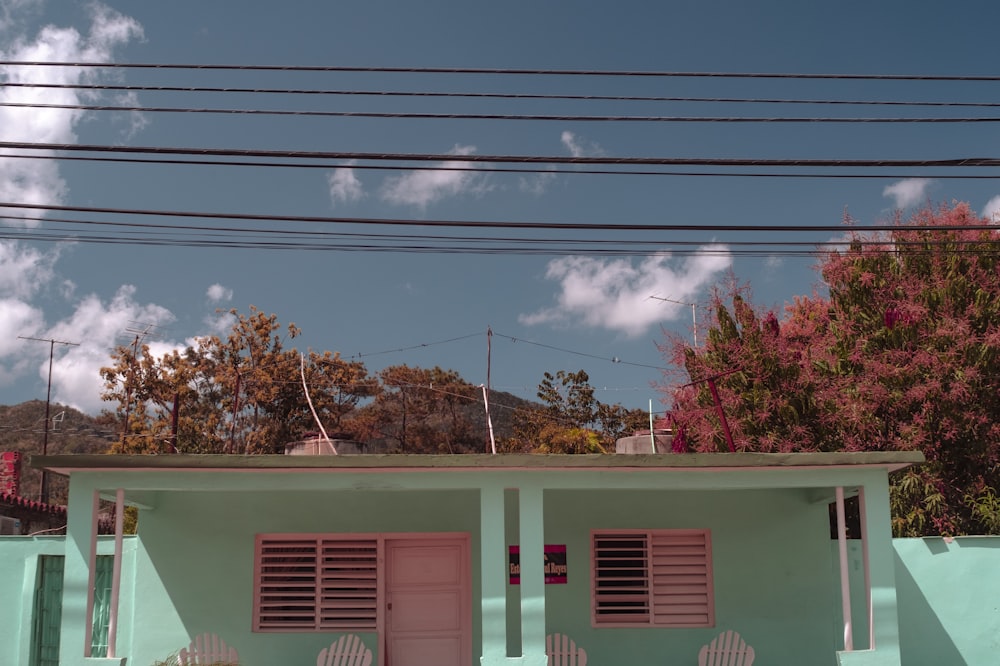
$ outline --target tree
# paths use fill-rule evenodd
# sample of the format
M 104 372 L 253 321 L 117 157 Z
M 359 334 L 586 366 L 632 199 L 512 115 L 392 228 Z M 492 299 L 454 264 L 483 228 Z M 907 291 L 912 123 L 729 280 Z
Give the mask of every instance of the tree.
M 302 383 L 303 373 L 320 421 L 339 427 L 344 416 L 375 390 L 361 362 L 344 362 L 337 354 L 309 352 L 307 361 L 298 351 L 284 349 L 283 340 L 298 337 L 299 329 L 289 324 L 283 336 L 276 315 L 267 315 L 252 306 L 247 316 L 232 310 L 233 324 L 228 337 L 210 336 L 199 339 L 193 346 L 155 358 L 147 347 L 120 346 L 112 355 L 113 365 L 101 369 L 105 384 L 103 399 L 117 403 L 116 415 L 124 425 L 124 436 L 114 450 L 123 453 L 157 452 L 175 449 L 186 452 L 279 453 L 285 443 L 299 438 L 303 432 L 317 428 Z
M 749 305 L 747 289 L 735 287 L 713 297 L 714 321 L 703 349 L 693 350 L 676 337 L 662 347 L 684 369 L 687 381 L 675 383 L 668 393 L 674 423 L 695 450 L 720 450 L 721 425 L 706 385 L 711 376 L 738 450 L 921 450 L 929 463 L 893 480 L 894 529 L 900 535 L 994 532 L 1000 523 L 1000 508 L 995 498 L 1000 482 L 1000 281 L 998 258 L 1000 233 L 962 204 L 923 209 L 906 220 L 897 214 L 892 232 L 880 237 L 851 232 L 847 247 L 821 256 L 820 269 L 829 294 L 798 298 L 786 308 L 784 320 Z
M 560 370 L 554 375 L 545 371 L 536 396 L 544 403 L 539 409 L 519 411 L 515 417 L 513 436 L 501 444 L 507 451 L 532 451 L 542 453 L 604 453 L 614 450 L 616 439 L 641 427 L 648 427 L 648 416 L 641 410 L 629 410 L 617 404 L 611 405 L 602 403 L 596 399 L 587 373 L 583 370 L 572 372 Z
M 484 452 L 487 437 L 485 419 L 470 422 L 463 407 L 479 399 L 478 389 L 464 380 L 455 371 L 438 368 L 426 369 L 404 365 L 387 367 L 377 374 L 380 385 L 372 402 L 361 409 L 349 421 L 345 427 L 358 439 L 380 441 L 388 452 L 409 453 L 457 453 Z

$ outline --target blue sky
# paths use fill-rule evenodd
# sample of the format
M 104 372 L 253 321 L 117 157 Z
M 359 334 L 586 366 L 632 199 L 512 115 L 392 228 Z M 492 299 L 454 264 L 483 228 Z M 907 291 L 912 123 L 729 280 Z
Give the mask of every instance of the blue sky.
M 548 231 L 562 248 L 579 248 L 582 240 L 657 242 L 646 256 L 544 256 L 202 248 L 17 240 L 13 232 L 53 227 L 32 211 L 7 208 L 0 245 L 0 404 L 45 397 L 49 346 L 19 336 L 79 343 L 55 348 L 52 398 L 93 413 L 101 409 L 98 369 L 135 328 L 151 325 L 153 350 L 163 351 L 227 327 L 215 310 L 254 306 L 302 329 L 294 348 L 335 351 L 364 361 L 371 372 L 395 364 L 454 369 L 475 385 L 487 381 L 487 328 L 492 326 L 491 385 L 531 398 L 544 371 L 586 369 L 602 401 L 662 410 L 655 384 L 665 363 L 655 346 L 665 329 L 690 335 L 691 308 L 662 299 L 701 304 L 729 268 L 752 285 L 757 303 L 775 308 L 820 286 L 810 258 L 784 255 L 776 245 L 756 257 L 733 252 L 736 241 L 831 240 L 831 231 L 782 236 L 714 231 L 717 225 L 837 225 L 848 211 L 860 225 L 883 222 L 898 208 L 961 199 L 988 217 L 1000 209 L 1000 183 L 987 179 L 942 179 L 946 173 L 987 175 L 987 171 L 886 170 L 864 179 L 591 175 L 570 172 L 527 174 L 366 169 L 344 160 L 322 169 L 139 165 L 14 158 L 18 150 L 0 148 L 0 203 L 295 216 L 589 224 L 692 224 L 707 228 L 689 232 Z M 128 63 L 834 74 L 996 75 L 997 6 L 990 2 L 714 2 L 257 2 L 95 2 L 0 0 L 0 60 Z M 612 122 L 378 118 L 97 111 L 0 106 L 0 141 L 13 142 L 353 153 L 794 159 L 935 159 L 996 156 L 996 128 L 990 123 L 850 124 Z M 1000 102 L 996 82 L 622 77 L 533 77 L 392 73 L 33 68 L 0 64 L 0 81 L 28 83 L 681 97 Z M 105 91 L 0 87 L 0 102 L 145 107 L 288 109 L 320 111 L 646 116 L 997 116 L 992 109 L 667 102 L 426 98 Z M 448 234 L 525 235 L 511 230 L 475 231 L 445 230 Z M 678 242 L 695 243 L 702 253 L 678 254 Z M 308 225 L 271 223 L 267 228 L 316 229 Z M 405 233 L 443 233 L 409 227 Z

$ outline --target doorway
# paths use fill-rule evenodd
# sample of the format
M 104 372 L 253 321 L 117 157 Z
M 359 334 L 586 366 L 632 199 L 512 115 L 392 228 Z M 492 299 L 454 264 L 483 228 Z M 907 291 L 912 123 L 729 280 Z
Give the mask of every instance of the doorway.
M 468 537 L 443 536 L 439 537 L 389 538 L 386 542 L 386 613 L 385 658 L 383 666 L 464 666 L 471 663 L 471 586 Z

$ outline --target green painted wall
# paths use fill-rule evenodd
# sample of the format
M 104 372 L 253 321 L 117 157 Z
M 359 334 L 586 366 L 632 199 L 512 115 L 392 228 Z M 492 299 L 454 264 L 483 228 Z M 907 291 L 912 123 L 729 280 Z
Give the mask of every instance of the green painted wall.
M 547 586 L 546 610 L 548 630 L 566 633 L 587 649 L 591 663 L 694 663 L 699 648 L 724 629 L 737 629 L 759 654 L 780 654 L 790 663 L 835 664 L 835 637 L 829 629 L 835 601 L 826 575 L 831 565 L 825 505 L 808 503 L 802 491 L 767 491 L 659 493 L 646 491 L 546 491 L 545 496 L 546 543 L 567 545 L 569 584 Z M 590 531 L 595 528 L 711 528 L 715 591 L 716 627 L 701 629 L 644 628 L 592 628 L 590 616 Z
M 569 585 L 547 585 L 547 630 L 567 632 L 589 651 L 592 663 L 696 663 L 696 652 L 718 629 L 738 629 L 757 650 L 758 661 L 779 664 L 833 664 L 841 630 L 835 549 L 813 512 L 825 513 L 825 504 L 807 504 L 799 491 L 683 493 L 549 491 L 545 493 L 546 542 L 568 545 Z M 279 509 L 265 496 L 248 493 L 193 493 L 164 496 L 155 510 L 142 512 L 140 538 L 126 538 L 119 652 L 130 656 L 129 665 L 144 666 L 179 649 L 192 634 L 215 630 L 239 647 L 247 665 L 310 663 L 332 635 L 250 633 L 253 534 L 261 531 L 470 531 L 473 563 L 478 561 L 478 499 L 473 491 L 397 492 L 369 495 L 362 493 L 289 493 Z M 592 629 L 589 618 L 589 535 L 591 527 L 711 527 L 715 557 L 717 630 Z M 955 539 L 910 539 L 894 541 L 903 664 L 910 666 L 992 666 L 1000 650 L 1000 537 L 967 537 Z M 60 537 L 0 537 L 0 664 L 27 664 L 33 591 L 39 555 L 61 555 L 66 541 Z M 850 543 L 857 643 L 863 647 L 864 621 L 860 544 Z M 112 540 L 101 538 L 99 553 L 112 554 Z M 516 608 L 508 607 L 508 626 L 517 627 Z M 184 540 L 171 532 L 183 516 Z M 508 542 L 515 542 L 516 524 L 507 528 Z M 473 566 L 472 581 L 477 595 L 479 571 Z M 517 587 L 508 586 L 509 599 L 516 599 Z M 474 652 L 478 652 L 479 634 L 474 636 Z
M 145 665 L 186 645 L 186 637 L 213 631 L 238 648 L 246 666 L 314 663 L 318 652 L 340 634 L 251 633 L 254 538 L 257 533 L 390 532 L 462 532 L 471 533 L 470 554 L 472 562 L 479 562 L 479 492 L 466 491 L 318 492 L 283 492 L 279 503 L 273 495 L 237 492 L 217 493 L 192 492 L 164 494 L 154 510 L 141 512 L 139 526 L 140 549 L 136 563 L 136 618 L 155 618 L 155 622 L 139 620 L 134 624 L 136 650 L 130 663 Z M 473 603 L 474 650 L 478 649 L 479 608 Z M 478 598 L 479 569 L 472 567 L 473 599 Z M 374 634 L 362 634 L 368 646 L 377 649 Z
M 903 665 L 911 666 L 990 666 L 1000 663 L 1000 537 L 961 537 L 950 541 L 938 538 L 895 540 L 896 580 L 900 597 L 900 637 Z
M 30 657 L 35 589 L 38 579 L 39 557 L 49 555 L 62 556 L 65 551 L 65 538 L 61 536 L 0 536 L 0 664 L 28 665 Z M 132 601 L 134 594 L 134 566 L 137 542 L 135 538 L 126 538 L 123 547 L 123 572 L 120 611 L 123 617 L 132 618 Z M 98 543 L 98 555 L 113 555 L 114 543 L 112 537 L 100 537 Z M 129 646 L 127 638 L 119 637 L 119 651 L 125 654 Z

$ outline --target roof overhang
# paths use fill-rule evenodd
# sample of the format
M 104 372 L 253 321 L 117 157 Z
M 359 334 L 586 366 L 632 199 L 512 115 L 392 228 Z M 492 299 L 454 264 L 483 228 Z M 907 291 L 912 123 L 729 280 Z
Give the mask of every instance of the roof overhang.
M 321 471 L 330 473 L 367 471 L 390 472 L 408 472 L 454 470 L 470 471 L 481 470 L 627 470 L 664 471 L 693 470 L 716 471 L 766 469 L 845 468 L 872 467 L 894 472 L 926 461 L 920 451 L 878 451 L 871 452 L 745 453 L 709 453 L 622 455 L 605 454 L 583 455 L 504 454 L 422 455 L 394 454 L 320 455 L 225 455 L 201 454 L 141 455 L 66 455 L 32 456 L 29 463 L 33 467 L 68 476 L 78 472 L 200 471 L 227 472 Z

